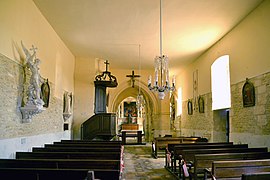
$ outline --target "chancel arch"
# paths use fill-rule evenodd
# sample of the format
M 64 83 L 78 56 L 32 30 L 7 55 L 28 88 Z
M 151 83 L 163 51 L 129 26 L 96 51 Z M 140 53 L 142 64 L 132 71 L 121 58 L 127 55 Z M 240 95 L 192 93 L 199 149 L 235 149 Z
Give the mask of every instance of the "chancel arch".
M 140 89 L 140 93 L 143 97 L 145 101 L 144 107 L 143 122 L 144 120 L 143 126 L 144 130 L 145 138 L 146 141 L 150 141 L 153 136 L 153 131 L 152 133 L 153 125 L 153 121 L 155 120 L 160 108 L 158 102 L 158 100 L 154 93 L 150 91 L 149 90 L 147 86 L 141 82 L 139 83 L 138 82 L 138 80 L 134 80 L 137 81 L 137 83 L 135 83 L 134 88 L 130 86 L 130 82 L 129 81 L 125 82 L 119 84 L 117 88 L 109 92 L 108 112 L 117 112 L 120 104 L 122 103 L 122 101 L 129 97 L 136 99 Z M 140 84 L 140 87 L 137 85 L 137 84 Z

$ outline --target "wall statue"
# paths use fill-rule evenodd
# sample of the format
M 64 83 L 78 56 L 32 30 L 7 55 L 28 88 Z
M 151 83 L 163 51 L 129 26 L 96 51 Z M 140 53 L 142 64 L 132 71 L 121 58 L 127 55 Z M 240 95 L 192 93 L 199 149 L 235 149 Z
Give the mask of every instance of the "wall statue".
M 64 94 L 63 101 L 64 102 L 63 107 L 63 114 L 64 120 L 67 120 L 72 114 L 72 95 L 71 91 L 69 94 L 69 92 L 65 92 Z
M 23 100 L 23 104 L 21 108 L 23 122 L 30 122 L 33 115 L 37 114 L 43 111 L 43 106 L 44 102 L 41 98 L 41 85 L 44 81 L 44 79 L 40 76 L 39 71 L 39 65 L 41 61 L 36 56 L 36 52 L 37 48 L 36 48 L 32 45 L 31 51 L 33 51 L 32 55 L 25 47 L 21 41 L 22 48 L 26 56 L 24 67 L 25 69 L 25 84 L 24 93 L 23 93 L 26 97 L 27 98 Z M 30 70 L 30 74 L 26 73 L 27 69 Z M 29 75 L 30 77 L 27 76 Z

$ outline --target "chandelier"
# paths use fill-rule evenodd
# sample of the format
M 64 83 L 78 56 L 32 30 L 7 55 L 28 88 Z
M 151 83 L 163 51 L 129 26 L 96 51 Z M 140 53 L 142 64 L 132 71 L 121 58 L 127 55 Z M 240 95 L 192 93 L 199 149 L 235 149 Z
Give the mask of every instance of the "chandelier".
M 139 118 L 140 116 L 141 118 L 141 114 L 144 106 L 145 105 L 145 101 L 143 96 L 141 92 L 141 79 L 140 81 L 141 77 L 140 79 L 141 75 L 139 78 L 139 91 L 136 99 L 136 103 L 138 111 Z M 140 50 L 140 43 L 139 45 L 139 74 L 141 74 L 141 65 Z
M 174 91 L 175 89 L 175 76 L 173 76 L 172 81 L 172 86 L 170 86 L 169 79 L 169 73 L 168 60 L 168 56 L 164 55 L 163 56 L 162 49 L 162 7 L 161 2 L 163 0 L 160 0 L 160 56 L 156 56 L 155 59 L 155 74 L 154 83 L 152 87 L 152 79 L 151 75 L 149 76 L 148 83 L 148 87 L 151 91 L 155 91 L 158 92 L 158 96 L 160 100 L 164 99 L 165 95 L 165 92 L 170 91 Z

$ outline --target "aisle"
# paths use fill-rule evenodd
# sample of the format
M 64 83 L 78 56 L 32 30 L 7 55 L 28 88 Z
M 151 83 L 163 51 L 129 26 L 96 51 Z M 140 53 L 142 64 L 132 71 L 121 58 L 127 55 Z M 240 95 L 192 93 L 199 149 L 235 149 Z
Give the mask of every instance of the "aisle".
M 175 180 L 175 177 L 168 172 L 164 167 L 164 158 L 154 159 L 151 155 L 151 145 L 147 144 L 145 145 L 125 145 L 124 150 L 124 168 L 122 180 Z

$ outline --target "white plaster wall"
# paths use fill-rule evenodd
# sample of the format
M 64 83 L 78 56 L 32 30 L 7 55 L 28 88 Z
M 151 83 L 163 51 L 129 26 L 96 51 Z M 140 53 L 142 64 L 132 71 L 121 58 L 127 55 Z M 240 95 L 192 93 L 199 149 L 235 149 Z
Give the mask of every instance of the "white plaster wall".
M 96 67 L 95 58 L 88 58 L 78 57 L 77 59 L 76 57 L 75 74 L 75 92 L 74 111 L 73 132 L 73 138 L 76 139 L 80 139 L 80 128 L 81 124 L 89 118 L 94 115 L 94 106 L 95 90 L 94 83 L 96 72 Z
M 270 15 L 270 1 L 264 1 L 260 6 L 251 13 L 241 22 L 224 37 L 201 56 L 186 68 L 182 73 L 177 75 L 177 82 L 176 80 L 177 87 L 182 87 L 183 91 L 183 101 L 193 97 L 192 83 L 193 81 L 192 77 L 194 71 L 198 69 L 198 94 L 205 94 L 211 92 L 211 76 L 210 72 L 212 63 L 219 57 L 226 54 L 230 56 L 231 85 L 244 80 L 247 78 L 253 77 L 268 72 L 270 69 L 270 62 L 269 64 L 270 54 L 269 48 L 270 42 L 270 23 L 269 19 Z
M 30 152 L 32 151 L 32 147 L 44 147 L 44 144 L 48 144 L 54 142 L 59 141 L 62 139 L 70 139 L 71 137 L 71 131 L 64 131 L 62 132 L 46 134 L 43 134 L 32 136 L 17 137 L 17 138 L 4 139 L 0 140 L 0 158 L 9 159 L 14 159 L 16 156 L 16 152 Z
M 34 44 L 38 49 L 37 56 L 41 61 L 40 68 L 41 77 L 48 78 L 50 82 L 54 83 L 56 87 L 55 95 L 59 98 L 62 98 L 62 89 L 70 92 L 74 92 L 74 72 L 75 58 L 50 25 L 40 12 L 32 0 L 0 0 L 0 21 L 1 25 L 0 32 L 0 53 L 10 58 L 11 59 L 20 63 L 20 56 L 23 55 L 21 48 L 21 40 L 28 49 Z

